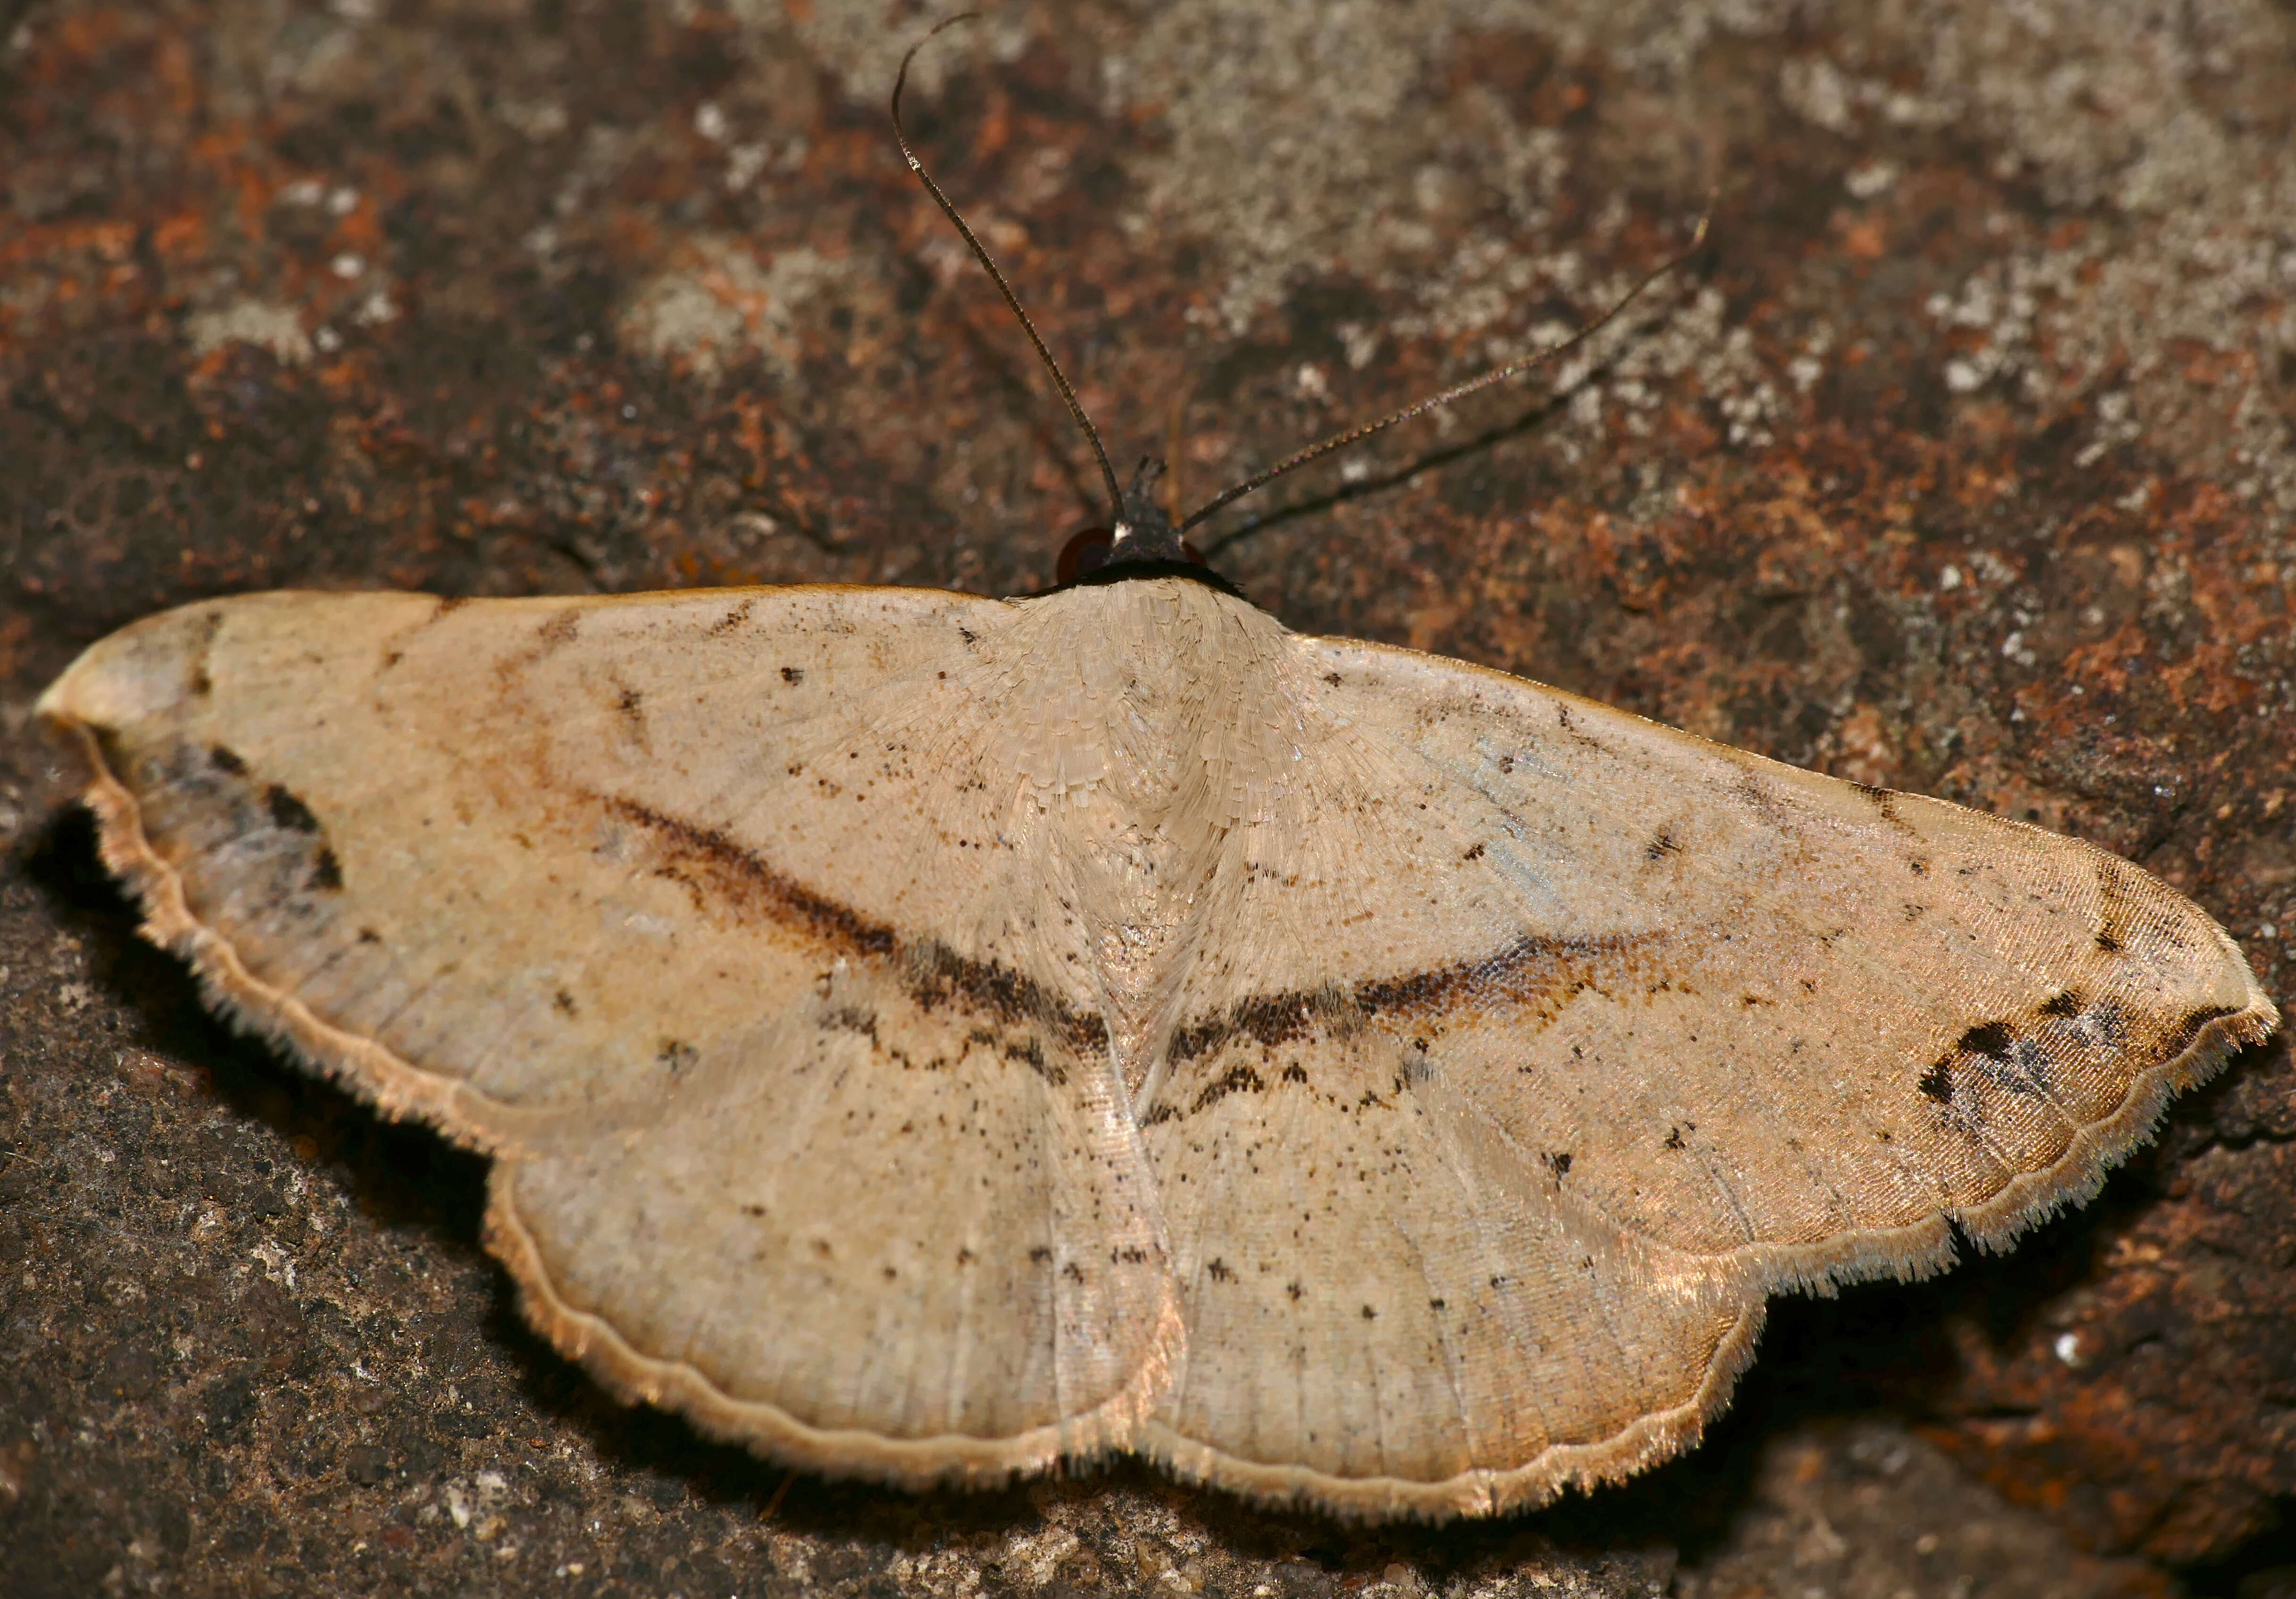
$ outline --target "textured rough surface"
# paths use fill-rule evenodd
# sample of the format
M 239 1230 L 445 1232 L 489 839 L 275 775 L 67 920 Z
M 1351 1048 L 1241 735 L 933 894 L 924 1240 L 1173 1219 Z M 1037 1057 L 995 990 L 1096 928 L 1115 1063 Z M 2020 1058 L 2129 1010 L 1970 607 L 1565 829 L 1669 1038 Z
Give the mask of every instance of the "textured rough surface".
M 1042 580 L 1093 480 L 994 308 L 890 156 L 881 94 L 915 17 L 838 7 L 337 4 L 0 7 L 0 692 L 9 853 L 0 889 L 0 1566 L 35 1593 L 532 1589 L 688 1595 L 798 1584 L 1316 1592 L 1748 1591 L 2225 1592 L 2296 1557 L 2280 1519 L 2295 1488 L 2291 1070 L 2281 1046 L 2236 1063 L 2086 1211 L 1940 1283 L 1783 1306 L 1733 1414 L 1700 1453 L 1627 1489 L 1480 1532 L 1351 1534 L 1124 1474 L 989 1497 L 909 1498 L 783 1477 L 602 1397 L 527 1337 L 477 1244 L 477 1168 L 304 1081 L 205 1021 L 181 972 L 136 944 L 21 723 L 37 689 L 99 633 L 168 603 L 287 583 L 513 593 L 830 578 L 1013 591 Z M 2291 671 L 2296 23 L 2276 4 L 1617 5 L 1338 5 L 1002 12 L 931 75 L 916 131 L 1024 288 L 1121 455 L 1175 435 L 1195 495 L 1324 429 L 1566 326 L 1677 240 L 1709 180 L 1723 185 L 1711 262 L 1547 390 L 1498 397 L 1275 497 L 1220 563 L 1294 627 L 1447 650 L 1855 779 L 1934 792 L 2095 837 L 2201 899 L 2284 996 L 2296 906 Z

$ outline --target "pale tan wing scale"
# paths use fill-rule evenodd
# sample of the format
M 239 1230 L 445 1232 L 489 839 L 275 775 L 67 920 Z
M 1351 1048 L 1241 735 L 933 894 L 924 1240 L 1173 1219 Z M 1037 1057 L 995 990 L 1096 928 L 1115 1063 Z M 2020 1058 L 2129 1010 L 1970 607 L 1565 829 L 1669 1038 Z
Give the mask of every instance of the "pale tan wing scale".
M 1933 1269 L 1949 1257 L 1952 1221 L 1990 1243 L 2087 1192 L 2152 1124 L 2166 1097 L 2276 1024 L 2276 1014 L 2222 930 L 2147 874 L 2087 844 L 1943 804 L 1803 773 L 1502 674 L 1355 641 L 1292 638 L 1279 678 L 1296 715 L 1300 775 L 1259 821 L 1238 827 L 1205 871 L 1201 949 L 1176 985 L 1170 1046 L 1140 1106 L 1191 1328 L 1188 1355 L 1148 1432 L 1148 1447 L 1199 1475 L 1372 1513 L 1482 1512 L 1628 1473 L 1682 1445 L 1724 1398 L 1775 1287 Z
M 422 596 L 279 594 L 203 604 L 153 619 L 97 645 L 52 690 L 42 709 L 95 745 L 106 858 L 140 890 L 154 936 L 184 950 L 224 1004 L 375 1101 L 498 1154 L 489 1226 L 543 1327 L 621 1390 L 678 1405 L 709 1429 L 823 1465 L 906 1480 L 1005 1474 L 1122 1441 L 1160 1382 L 1174 1325 L 1152 1193 L 1073 937 L 1036 917 L 1045 844 L 1003 792 L 961 775 L 985 709 L 949 680 L 1004 605 L 918 590 L 803 589 L 454 605 Z
M 805 590 L 447 607 L 422 598 L 283 596 L 191 608 L 97 645 L 42 707 L 98 746 L 106 855 L 226 1002 L 394 1111 L 416 1112 L 499 1154 L 493 1234 L 543 1325 L 616 1384 L 800 1461 L 904 1480 L 997 1474 L 1121 1446 L 1242 1491 L 1366 1515 L 1481 1513 L 1631 1472 L 1692 1439 L 1748 1356 L 1773 1289 L 1941 1265 L 1956 1224 L 1992 1242 L 2092 1186 L 2177 1090 L 2277 1021 L 2234 947 L 2202 913 L 2139 871 L 2073 840 L 1785 768 L 1504 675 L 1374 645 L 1293 636 L 1249 605 L 1191 581 L 1139 578 L 1009 603 L 894 590 Z
M 2270 1031 L 2277 1014 L 2231 939 L 2196 906 L 2139 869 L 2086 842 L 1939 801 L 1811 775 L 1502 674 L 1349 641 L 1313 642 L 1335 709 L 1397 758 L 1489 808 L 1476 861 L 1533 911 L 1513 946 L 1492 946 L 1385 1000 L 1391 1026 L 1440 1022 L 1446 1054 L 1483 1085 L 1480 1095 L 1526 1148 L 1571 1154 L 1571 1194 L 1656 1245 L 1737 1260 L 1775 1280 L 1894 1267 L 1907 1228 L 1941 1241 L 1940 1211 L 1983 1242 L 2005 1239 L 2046 1208 L 2092 1191 L 2103 1152 L 2119 1152 L 2195 1070 Z

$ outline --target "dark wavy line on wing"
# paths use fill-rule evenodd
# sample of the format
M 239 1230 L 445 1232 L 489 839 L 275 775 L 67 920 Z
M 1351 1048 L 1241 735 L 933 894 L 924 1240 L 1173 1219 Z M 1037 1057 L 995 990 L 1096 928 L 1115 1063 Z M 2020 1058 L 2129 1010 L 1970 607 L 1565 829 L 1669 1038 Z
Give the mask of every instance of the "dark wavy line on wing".
M 775 869 L 764 857 L 719 830 L 672 816 L 624 797 L 592 795 L 607 812 L 648 833 L 658 855 L 656 871 L 736 915 L 759 918 L 846 955 L 883 964 L 898 972 L 911 996 L 927 1011 L 947 1003 L 1005 1021 L 1042 1026 L 1081 1056 L 1106 1052 L 1110 1035 L 1101 1016 L 1070 1006 L 1033 980 L 1004 965 L 965 956 L 933 939 L 911 939 Z
M 1639 980 L 1654 991 L 1668 980 L 1653 973 L 1649 958 L 1669 935 L 1650 932 L 1572 938 L 1522 937 L 1499 951 L 1446 966 L 1354 984 L 1247 997 L 1219 1013 L 1185 1023 L 1175 1033 L 1168 1054 L 1176 1063 L 1197 1058 L 1241 1036 L 1267 1046 L 1300 1037 L 1322 1027 L 1384 1019 L 1423 1020 L 1501 1008 L 1550 1023 L 1580 992 L 1610 992 L 1619 985 Z

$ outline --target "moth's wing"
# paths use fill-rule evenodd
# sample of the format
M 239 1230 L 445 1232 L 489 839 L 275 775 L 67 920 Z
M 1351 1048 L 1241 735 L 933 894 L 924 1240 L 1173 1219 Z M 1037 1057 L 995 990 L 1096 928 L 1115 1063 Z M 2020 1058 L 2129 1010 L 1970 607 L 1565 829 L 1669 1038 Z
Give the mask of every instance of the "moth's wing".
M 1204 932 L 1143 1119 L 1190 1325 L 1189 1356 L 1143 1441 L 1187 1472 L 1247 1490 L 1371 1514 L 1472 1513 L 1546 1497 L 1564 1484 L 1624 1476 L 1692 1439 L 1748 1357 L 1772 1287 L 1933 1267 L 1949 1254 L 1948 1218 L 1991 1242 L 2087 1189 L 2151 1124 L 2164 1099 L 2277 1021 L 2237 952 L 2205 914 L 2139 871 L 2087 845 L 1962 810 L 1808 775 L 1494 672 L 1351 641 L 1296 640 L 1299 754 L 1285 799 L 1264 825 L 1239 827 L 1201 894 Z
M 1405 769 L 1442 783 L 1494 884 L 1525 909 L 1524 946 L 1490 948 L 1440 996 L 1398 998 L 1393 1023 L 1440 1022 L 1445 1058 L 1473 1071 L 1476 1095 L 1526 1147 L 1573 1153 L 1569 1190 L 1652 1243 L 1732 1262 L 1775 1280 L 1871 1273 L 1934 1258 L 1948 1218 L 1983 1242 L 2003 1242 L 2060 1204 L 2088 1196 L 2105 1168 L 2149 1130 L 2166 1100 L 2276 1027 L 2279 1016 L 2231 939 L 2199 907 L 2140 869 L 2087 842 L 1947 803 L 1810 774 L 1494 671 L 1350 641 L 1316 641 L 1336 702 Z
M 538 1324 L 620 1390 L 684 1408 L 706 1428 L 821 1467 L 906 1480 L 1002 1474 L 1119 1443 L 1160 1378 L 1175 1323 L 1142 1156 L 1086 991 L 1066 979 L 1061 928 L 1034 925 L 1030 837 L 1008 826 L 1011 790 L 965 767 L 968 726 L 982 714 L 949 676 L 1004 611 L 997 603 L 926 591 L 812 588 L 569 601 L 443 603 L 425 596 L 275 594 L 197 605 L 149 620 L 94 645 L 47 693 L 39 709 L 88 744 L 105 858 L 143 898 L 151 936 L 184 952 L 224 1006 L 394 1114 L 415 1114 L 496 1155 L 489 1240 L 518 1275 Z
M 1546 1499 L 1564 1484 L 1623 1478 L 1693 1440 L 1751 1353 L 1762 1320 L 1762 1294 L 1651 1248 L 1556 1192 L 1554 1175 L 1486 1114 L 1439 1057 L 1309 993 L 1305 1014 L 1280 1004 L 1202 1047 L 1167 1078 L 1143 1128 L 1158 1180 L 1188 1329 L 1187 1355 L 1141 1440 L 1149 1452 L 1185 1474 L 1264 1499 L 1305 1499 L 1342 1514 L 1376 1518 L 1486 1514 Z

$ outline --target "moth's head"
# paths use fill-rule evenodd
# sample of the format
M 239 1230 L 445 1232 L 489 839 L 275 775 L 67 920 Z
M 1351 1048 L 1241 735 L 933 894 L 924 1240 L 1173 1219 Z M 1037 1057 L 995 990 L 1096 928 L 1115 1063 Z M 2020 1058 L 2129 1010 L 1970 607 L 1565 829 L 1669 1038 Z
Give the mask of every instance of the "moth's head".
M 1165 461 L 1147 456 L 1139 463 L 1130 484 L 1120 495 L 1113 526 L 1097 525 L 1082 529 L 1069 538 L 1058 559 L 1056 580 L 1062 585 L 1110 567 L 1147 562 L 1206 565 L 1202 554 L 1183 538 L 1168 511 L 1158 501 L 1154 490 L 1166 471 Z

